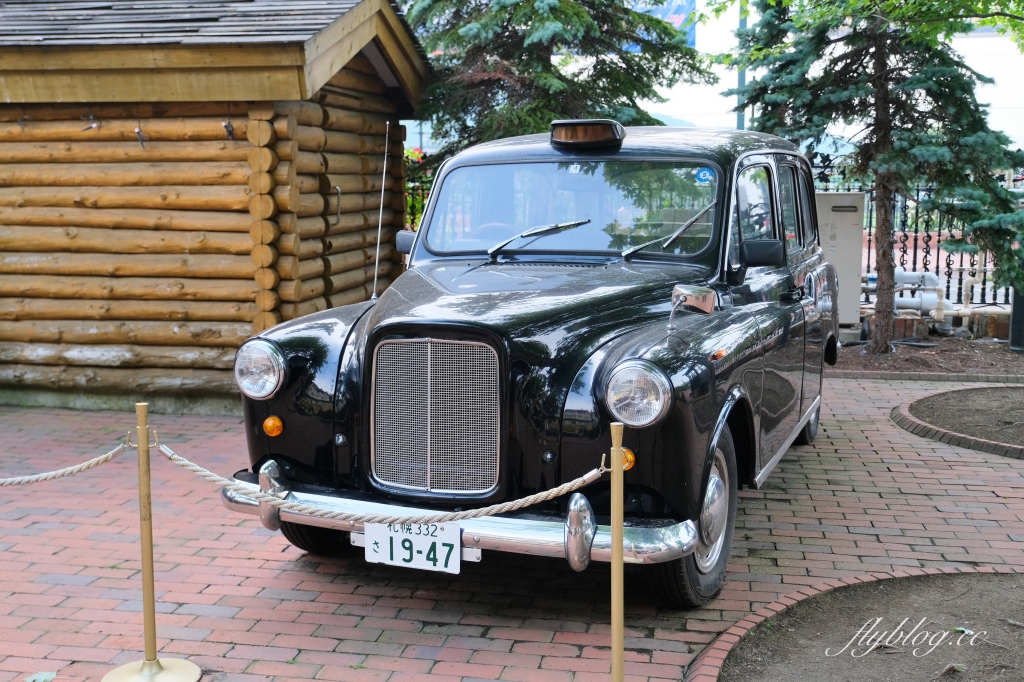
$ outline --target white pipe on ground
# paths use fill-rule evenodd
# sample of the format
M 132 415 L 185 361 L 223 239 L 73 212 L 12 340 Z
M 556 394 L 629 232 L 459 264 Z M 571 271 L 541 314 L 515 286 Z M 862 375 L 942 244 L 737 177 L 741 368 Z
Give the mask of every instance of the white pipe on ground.
M 962 284 L 962 289 L 964 301 L 963 307 L 956 316 L 961 318 L 961 324 L 965 327 L 969 325 L 971 312 L 969 307 L 973 300 L 973 295 L 971 289 L 974 285 L 982 283 L 981 277 L 976 276 L 969 276 L 964 278 Z
M 895 292 L 906 291 L 914 292 L 918 296 L 910 297 L 896 298 L 894 302 L 896 309 L 905 310 L 915 310 L 920 311 L 922 317 L 930 317 L 933 321 L 942 322 L 947 313 L 945 311 L 947 306 L 952 307 L 953 304 L 944 298 L 944 289 L 939 286 L 926 286 L 922 287 L 908 286 L 896 287 Z

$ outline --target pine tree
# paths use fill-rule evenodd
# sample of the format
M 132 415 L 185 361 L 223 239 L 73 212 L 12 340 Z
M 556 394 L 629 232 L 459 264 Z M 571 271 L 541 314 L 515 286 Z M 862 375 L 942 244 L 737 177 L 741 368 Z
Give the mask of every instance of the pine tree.
M 1021 252 L 1013 242 L 1024 243 L 1024 214 L 1015 212 L 1011 195 L 992 178 L 992 171 L 1024 165 L 1024 155 L 1008 151 L 1009 138 L 988 126 L 985 108 L 976 101 L 975 83 L 992 82 L 969 68 L 945 39 L 973 28 L 970 18 L 983 16 L 979 4 L 953 1 L 866 2 L 862 0 L 757 0 L 756 8 L 762 17 L 751 29 L 740 33 L 740 64 L 764 73 L 729 94 L 740 93 L 754 109 L 752 128 L 788 138 L 812 152 L 827 143 L 830 130 L 841 128 L 860 130 L 850 138 L 856 147 L 851 160 L 853 173 L 873 185 L 876 205 L 876 316 L 870 352 L 887 354 L 891 348 L 894 303 L 893 212 L 895 196 L 923 182 L 936 187 L 935 197 L 925 206 L 966 222 L 961 248 L 991 250 L 996 258 L 998 282 L 1024 286 Z
M 639 101 L 662 101 L 655 86 L 669 87 L 679 82 L 714 82 L 708 61 L 687 45 L 685 32 L 649 14 L 636 10 L 632 0 L 411 0 L 406 15 L 430 55 L 434 74 L 419 113 L 431 120 L 435 137 L 446 142 L 440 152 L 431 159 L 430 167 L 466 146 L 494 139 L 549 130 L 552 119 L 608 117 L 627 125 L 655 125 L 660 123 L 640 106 Z

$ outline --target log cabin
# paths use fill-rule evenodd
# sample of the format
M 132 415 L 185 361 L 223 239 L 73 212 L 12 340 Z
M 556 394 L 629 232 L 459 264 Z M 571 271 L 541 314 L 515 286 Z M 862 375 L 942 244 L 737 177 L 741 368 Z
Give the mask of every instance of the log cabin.
M 414 113 L 428 72 L 427 59 L 397 7 L 388 0 L 107 0 L 103 2 L 8 0 L 0 5 L 0 404 L 122 408 L 147 397 L 156 412 L 195 409 L 239 411 L 232 371 L 234 351 L 247 337 L 288 319 L 369 298 L 376 275 L 378 293 L 398 274 L 402 261 L 393 249 L 394 231 L 405 227 L 403 120 Z M 378 219 L 383 223 L 377 267 Z

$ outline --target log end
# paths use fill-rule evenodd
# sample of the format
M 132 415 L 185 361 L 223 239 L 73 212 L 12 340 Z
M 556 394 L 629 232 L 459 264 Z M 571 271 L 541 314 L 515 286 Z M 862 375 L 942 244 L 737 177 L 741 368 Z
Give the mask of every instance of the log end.
M 256 220 L 250 229 L 250 235 L 254 244 L 259 245 L 267 245 L 275 243 L 280 237 L 281 233 L 281 229 L 277 222 L 269 220 Z
M 257 334 L 278 324 L 284 320 L 281 313 L 277 311 L 262 312 L 257 314 L 252 322 L 253 334 Z
M 276 262 L 278 255 L 277 250 L 272 246 L 268 244 L 260 244 L 253 247 L 250 255 L 253 262 L 258 268 L 268 268 Z

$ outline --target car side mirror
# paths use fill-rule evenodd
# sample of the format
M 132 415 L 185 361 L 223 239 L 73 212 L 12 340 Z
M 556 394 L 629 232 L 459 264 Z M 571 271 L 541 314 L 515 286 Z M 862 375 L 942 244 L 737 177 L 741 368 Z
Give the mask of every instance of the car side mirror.
M 779 240 L 749 240 L 741 242 L 739 252 L 740 261 L 744 267 L 758 267 L 762 266 L 777 267 L 785 264 L 785 255 L 783 242 Z
M 416 237 L 416 232 L 408 230 L 399 230 L 395 236 L 395 248 L 399 253 L 410 254 Z
M 680 307 L 707 314 L 713 313 L 717 300 L 717 294 L 711 288 L 683 285 L 676 285 L 672 291 L 671 302 L 674 310 Z
M 703 287 L 683 285 L 675 285 L 671 298 L 672 307 L 668 325 L 669 330 L 675 330 L 674 317 L 679 307 L 695 312 L 711 314 L 717 305 L 717 295 L 713 289 Z

